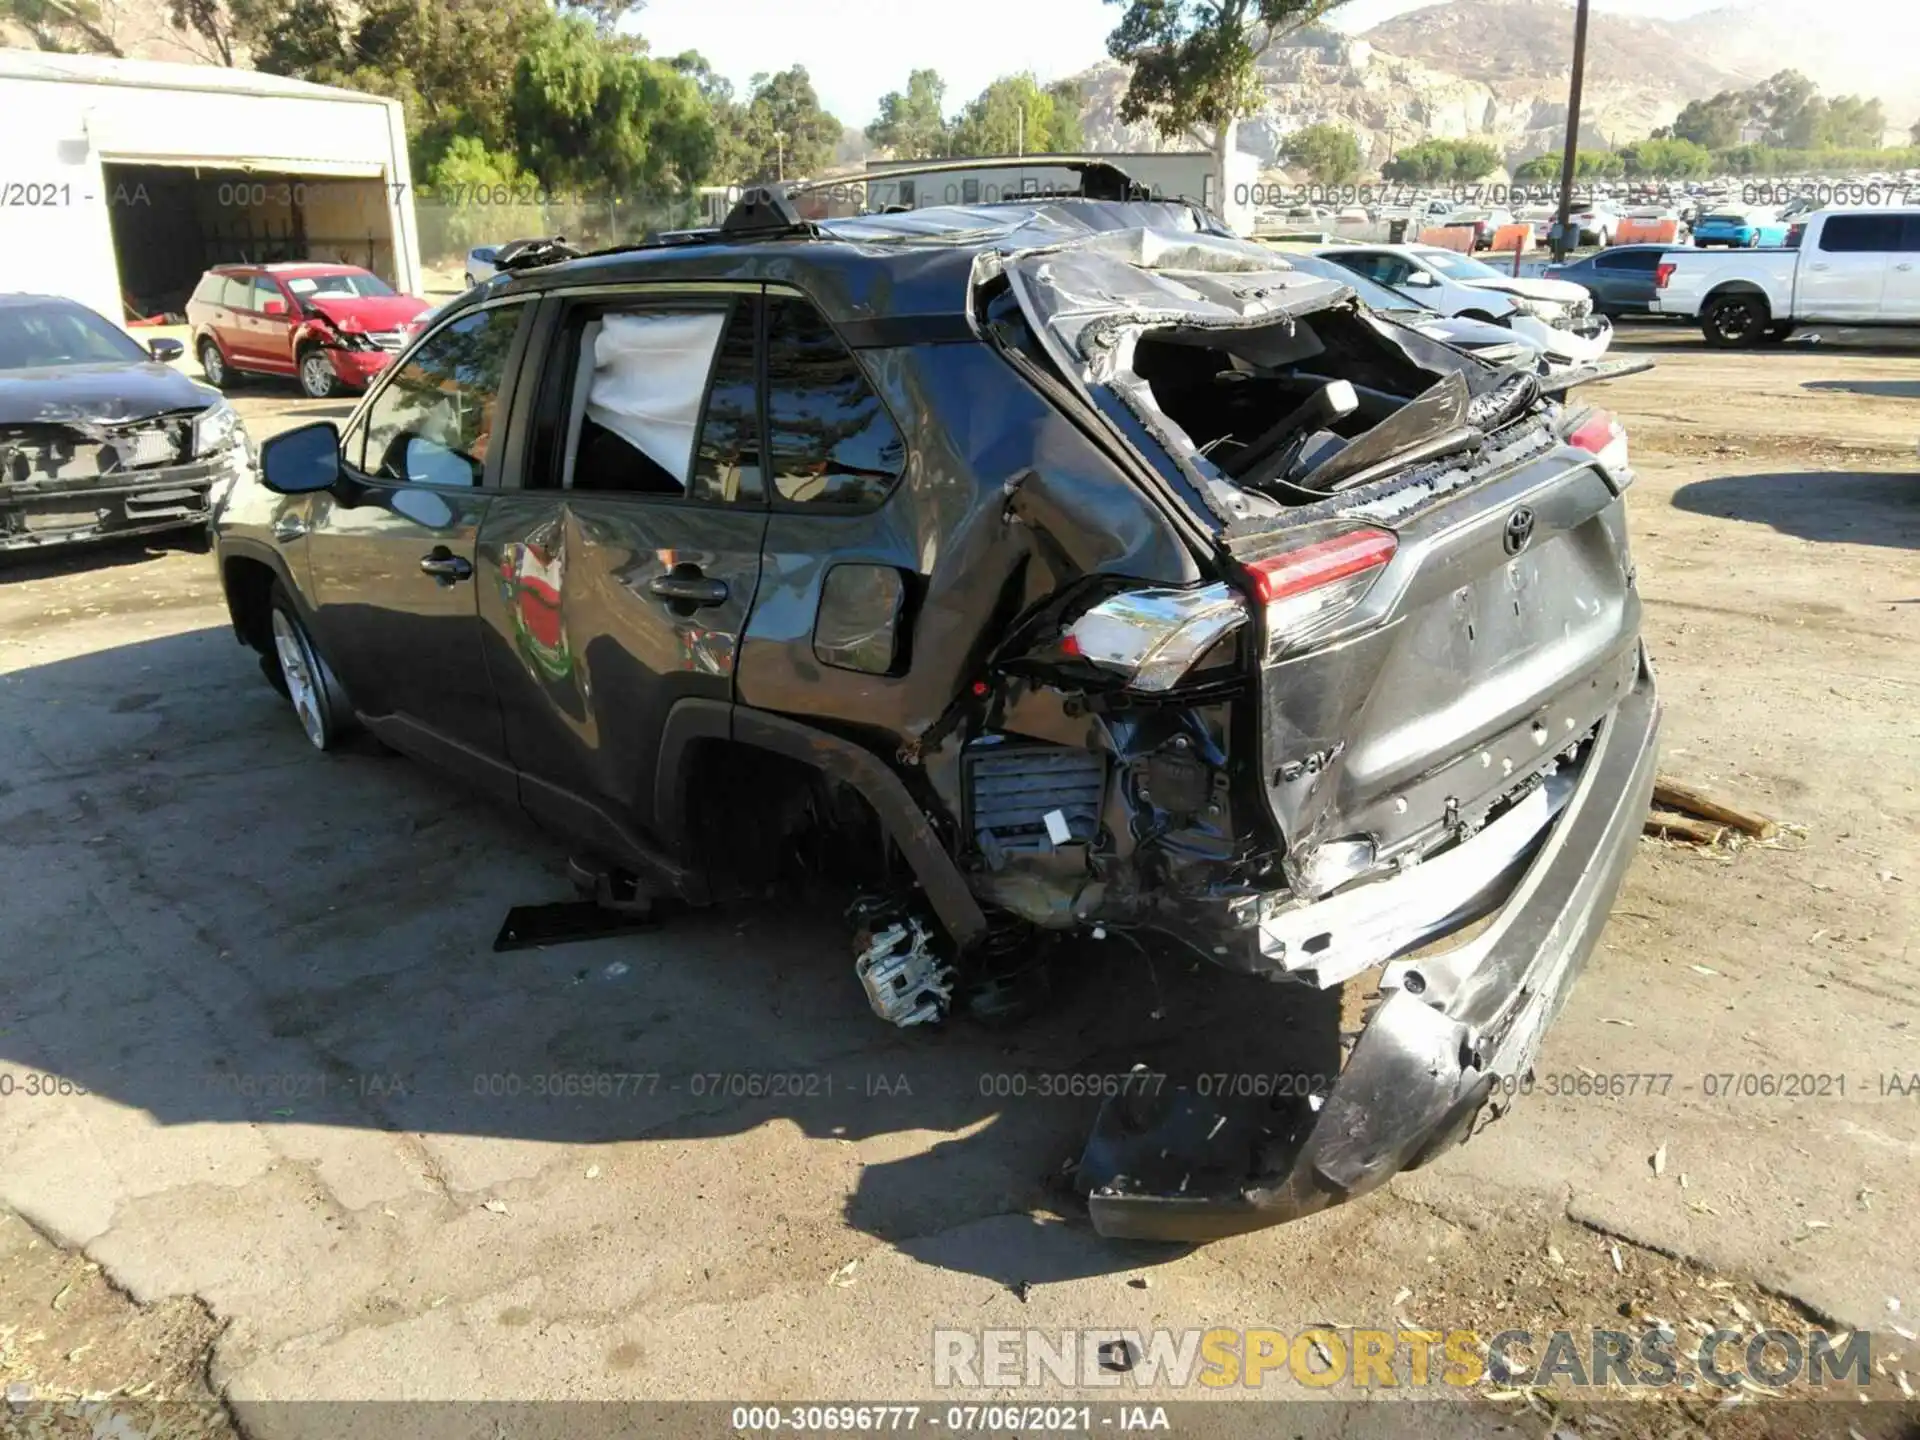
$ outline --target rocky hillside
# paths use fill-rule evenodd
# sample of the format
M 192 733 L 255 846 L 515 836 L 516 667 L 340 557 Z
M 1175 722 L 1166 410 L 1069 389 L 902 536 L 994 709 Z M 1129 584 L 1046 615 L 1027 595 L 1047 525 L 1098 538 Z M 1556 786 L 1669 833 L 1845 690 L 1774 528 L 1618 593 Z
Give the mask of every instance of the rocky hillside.
M 1398 16 L 1356 37 L 1319 29 L 1302 32 L 1270 51 L 1264 63 L 1267 104 L 1242 127 L 1241 144 L 1272 166 L 1287 133 L 1309 123 L 1333 120 L 1356 130 L 1370 168 L 1405 146 L 1426 137 L 1486 139 L 1500 148 L 1511 164 L 1561 145 L 1571 55 L 1573 8 L 1562 0 L 1453 0 Z M 1670 121 L 1688 100 L 1751 83 L 1819 48 L 1795 47 L 1779 29 L 1794 12 L 1805 32 L 1804 0 L 1762 0 L 1759 5 L 1730 7 L 1677 23 L 1597 12 L 1590 19 L 1581 144 L 1598 149 L 1637 140 Z M 1125 68 L 1108 61 L 1080 75 L 1088 143 L 1101 149 L 1159 145 L 1149 127 L 1120 125 L 1117 108 L 1126 88 Z M 1920 69 L 1910 61 L 1920 46 L 1910 42 L 1888 55 L 1889 81 L 1882 89 L 1891 120 L 1904 129 L 1920 106 L 1900 93 L 1920 83 Z M 1865 88 L 1858 70 L 1817 69 L 1810 59 L 1804 67 L 1831 92 Z M 1857 60 L 1868 21 L 1835 32 Z M 1783 19 L 1764 28 L 1753 22 L 1776 6 Z M 1834 0 L 1844 10 L 1858 0 Z

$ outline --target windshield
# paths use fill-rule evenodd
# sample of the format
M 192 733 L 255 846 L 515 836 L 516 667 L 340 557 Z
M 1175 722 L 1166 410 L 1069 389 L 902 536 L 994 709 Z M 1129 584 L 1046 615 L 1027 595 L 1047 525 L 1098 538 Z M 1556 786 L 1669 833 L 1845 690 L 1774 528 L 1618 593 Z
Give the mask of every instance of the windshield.
M 96 315 L 78 305 L 52 302 L 0 307 L 0 371 L 104 363 L 142 362 L 151 358 L 137 343 Z
M 317 298 L 354 298 L 389 295 L 396 293 L 385 282 L 368 272 L 356 271 L 336 274 L 288 277 L 285 281 L 287 288 L 297 297 L 303 300 Z
M 1504 278 L 1501 272 L 1483 263 L 1452 251 L 1430 250 L 1420 252 L 1420 260 L 1448 277 L 1465 280 L 1469 279 Z
M 1288 254 L 1284 257 L 1289 265 L 1306 273 L 1341 282 L 1353 289 L 1368 307 L 1385 310 L 1427 309 L 1416 300 L 1400 294 L 1359 273 L 1319 256 Z

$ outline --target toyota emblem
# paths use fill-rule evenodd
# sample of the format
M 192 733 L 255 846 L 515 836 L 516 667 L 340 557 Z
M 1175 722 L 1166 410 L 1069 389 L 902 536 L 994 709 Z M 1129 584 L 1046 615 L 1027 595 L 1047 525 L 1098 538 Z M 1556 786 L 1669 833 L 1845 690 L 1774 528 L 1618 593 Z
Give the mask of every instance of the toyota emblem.
M 1535 513 L 1528 507 L 1522 506 L 1512 512 L 1507 519 L 1504 530 L 1504 546 L 1507 554 L 1516 555 L 1526 547 L 1532 536 L 1535 524 Z

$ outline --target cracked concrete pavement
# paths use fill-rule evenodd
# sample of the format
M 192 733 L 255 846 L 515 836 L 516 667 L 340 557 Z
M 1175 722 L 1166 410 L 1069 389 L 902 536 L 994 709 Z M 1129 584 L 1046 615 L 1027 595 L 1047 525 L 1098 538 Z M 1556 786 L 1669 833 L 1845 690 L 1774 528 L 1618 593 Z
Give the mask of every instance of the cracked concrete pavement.
M 1630 501 L 1649 639 L 1668 707 L 1664 765 L 1806 829 L 1726 858 L 1645 840 L 1600 948 L 1547 1042 L 1535 1091 L 1475 1141 L 1372 1198 L 1294 1225 L 1184 1253 L 1100 1242 L 1058 1183 L 1098 1101 L 1035 1096 L 1032 1078 L 1206 1054 L 1277 1069 L 1300 998 L 1120 946 L 1090 947 L 1057 1011 L 1012 1033 L 899 1034 L 866 1010 L 837 920 L 792 903 L 689 916 L 627 938 L 496 956 L 489 945 L 507 906 L 565 896 L 564 854 L 529 827 L 393 756 L 314 754 L 228 629 L 208 559 L 183 547 L 124 547 L 0 571 L 0 894 L 0 1179 L 0 1203 L 99 1267 L 143 1306 L 190 1297 L 220 1322 L 210 1381 L 235 1404 L 301 1398 L 925 1397 L 935 1326 L 1253 1325 L 1458 1323 L 1556 1233 L 1596 1254 L 1618 1236 L 1635 1267 L 1705 1266 L 1823 1322 L 1877 1330 L 1920 1309 L 1914 1197 L 1920 1190 L 1920 1095 L 1897 1093 L 1920 1068 L 1911 980 L 1920 837 L 1920 415 L 1897 387 L 1920 376 L 1920 356 L 1863 351 L 1704 352 L 1694 335 L 1643 329 L 1620 341 L 1656 351 L 1662 368 L 1595 393 L 1628 421 L 1641 477 Z M 258 434 L 328 410 L 261 389 L 239 399 Z M 1568 1277 L 1552 1303 L 1582 1323 L 1604 1323 L 1602 1285 Z M 1619 1097 L 1574 1094 L 1611 1075 L 1666 1076 Z M 773 1094 L 745 1094 L 747 1072 L 791 1077 Z M 996 1096 L 994 1077 L 1019 1074 L 1031 1093 Z

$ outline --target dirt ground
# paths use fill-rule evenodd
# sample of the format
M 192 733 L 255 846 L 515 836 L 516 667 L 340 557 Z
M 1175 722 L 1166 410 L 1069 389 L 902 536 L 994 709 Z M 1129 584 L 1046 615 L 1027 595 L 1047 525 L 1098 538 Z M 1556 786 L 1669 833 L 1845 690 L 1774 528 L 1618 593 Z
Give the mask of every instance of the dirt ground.
M 186 545 L 130 546 L 0 571 L 0 1078 L 0 1381 L 11 1387 L 0 1433 L 342 1433 L 281 1401 L 929 1398 L 936 1327 L 1610 1329 L 1872 1332 L 1872 1384 L 1813 1405 L 1749 1387 L 1583 1411 L 1565 1396 L 1482 1383 L 1484 1434 L 1914 1435 L 1920 1366 L 1920 1040 L 1911 980 L 1920 856 L 1920 351 L 1800 344 L 1747 353 L 1706 352 L 1694 331 L 1626 326 L 1617 344 L 1660 365 L 1591 393 L 1628 422 L 1638 479 L 1629 499 L 1647 635 L 1666 703 L 1663 767 L 1790 823 L 1781 841 L 1720 854 L 1644 839 L 1601 945 L 1547 1041 L 1536 1091 L 1467 1145 L 1369 1198 L 1296 1224 L 1184 1252 L 1100 1242 L 1060 1181 L 1098 1102 L 1001 1094 L 1000 1077 L 1090 1074 L 1274 1042 L 1272 987 L 1239 988 L 1172 957 L 1093 949 L 1053 1013 L 1016 1031 L 901 1035 L 872 1020 L 835 916 L 780 905 L 693 916 L 632 938 L 496 956 L 489 947 L 505 907 L 565 894 L 561 852 L 404 760 L 314 755 L 228 631 L 207 558 Z M 1381 1406 L 1335 1390 L 1333 1406 L 1287 1409 L 1283 1432 L 1355 1434 Z M 257 434 L 347 406 L 307 404 L 263 383 L 236 398 Z M 654 1075 L 625 1096 L 534 1096 L 534 1076 Z M 805 1094 L 733 1095 L 723 1078 L 745 1070 L 811 1077 Z M 1470 1433 L 1466 1421 L 1398 1418 L 1382 1433 Z M 1220 1407 L 1176 1410 L 1176 1431 L 1217 1432 Z M 1622 1095 L 1612 1076 L 1666 1077 Z

